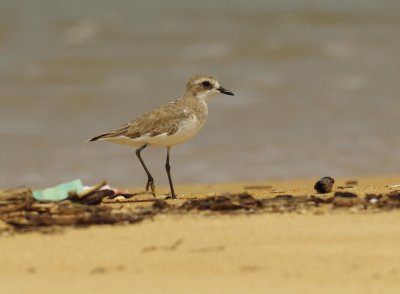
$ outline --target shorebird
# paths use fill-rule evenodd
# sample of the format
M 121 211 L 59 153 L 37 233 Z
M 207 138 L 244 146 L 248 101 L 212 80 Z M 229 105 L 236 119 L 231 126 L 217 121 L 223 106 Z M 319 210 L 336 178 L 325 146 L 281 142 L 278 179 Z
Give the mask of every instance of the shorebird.
M 233 96 L 234 94 L 220 85 L 216 78 L 210 75 L 196 74 L 191 77 L 186 85 L 186 91 L 182 97 L 163 106 L 157 108 L 140 116 L 134 120 L 118 128 L 111 131 L 92 138 L 88 141 L 93 141 L 104 140 L 126 145 L 137 147 L 136 151 L 136 155 L 145 171 L 148 178 L 145 189 L 152 192 L 155 198 L 155 187 L 154 180 L 143 160 L 140 153 L 144 149 L 148 146 L 163 147 L 167 147 L 167 154 L 165 166 L 169 182 L 171 198 L 176 199 L 170 171 L 170 151 L 173 146 L 183 143 L 189 140 L 201 130 L 205 123 L 208 115 L 208 108 L 207 104 L 211 98 L 220 93 Z

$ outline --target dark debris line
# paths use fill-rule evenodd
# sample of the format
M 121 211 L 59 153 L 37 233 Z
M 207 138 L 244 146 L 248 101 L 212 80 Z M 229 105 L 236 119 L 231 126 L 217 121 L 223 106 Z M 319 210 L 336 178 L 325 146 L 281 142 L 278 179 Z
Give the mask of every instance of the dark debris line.
M 388 194 L 368 194 L 361 198 L 356 194 L 348 192 L 336 192 L 332 197 L 279 195 L 272 198 L 257 199 L 248 193 L 234 194 L 225 194 L 201 199 L 187 200 L 181 204 L 175 204 L 174 201 L 156 200 L 152 206 L 132 209 L 121 206 L 117 208 L 110 205 L 98 205 L 103 198 L 107 197 L 107 193 L 95 197 L 95 201 L 89 201 L 81 203 L 74 202 L 70 199 L 58 202 L 38 202 L 33 199 L 31 190 L 24 188 L 7 190 L 0 190 L 0 220 L 9 225 L 9 230 L 20 231 L 30 231 L 52 226 L 85 226 L 97 224 L 127 224 L 136 223 L 161 213 L 179 213 L 183 214 L 189 211 L 208 211 L 212 213 L 221 213 L 230 214 L 234 213 L 247 214 L 258 212 L 275 213 L 314 211 L 318 208 L 337 209 L 345 209 L 354 208 L 358 210 L 386 211 L 400 208 L 400 191 L 394 191 Z
M 38 202 L 33 199 L 31 190 L 27 188 L 16 188 L 18 189 L 0 190 L 0 220 L 10 225 L 18 230 L 28 230 L 40 227 L 51 226 L 83 226 L 99 224 L 133 223 L 142 221 L 145 218 L 154 215 L 157 210 L 148 210 L 137 211 L 111 208 L 111 206 L 99 205 L 103 198 L 107 197 L 108 193 L 100 191 L 91 197 L 89 202 L 87 197 L 82 201 L 76 201 L 74 196 L 67 200 L 56 202 Z

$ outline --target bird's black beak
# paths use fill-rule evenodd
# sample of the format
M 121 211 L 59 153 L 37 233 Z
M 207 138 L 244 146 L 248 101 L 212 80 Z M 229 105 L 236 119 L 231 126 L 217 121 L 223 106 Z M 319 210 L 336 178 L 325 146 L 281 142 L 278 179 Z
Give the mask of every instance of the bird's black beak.
M 234 96 L 234 93 L 222 87 L 220 87 L 217 89 L 220 93 L 224 94 Z

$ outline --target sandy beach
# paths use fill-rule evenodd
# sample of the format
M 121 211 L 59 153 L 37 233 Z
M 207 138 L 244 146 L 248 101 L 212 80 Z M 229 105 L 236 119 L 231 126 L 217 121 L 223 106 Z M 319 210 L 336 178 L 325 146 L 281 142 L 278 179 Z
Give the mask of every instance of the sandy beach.
M 0 244 L 1 255 L 0 272 L 3 293 L 69 293 L 73 292 L 84 293 L 136 292 L 141 293 L 240 293 L 248 292 L 297 293 L 337 293 L 345 291 L 349 293 L 395 293 L 399 286 L 400 211 L 375 211 L 348 209 L 326 209 L 315 211 L 301 211 L 286 213 L 274 213 L 262 212 L 246 214 L 236 213 L 223 214 L 208 212 L 191 211 L 185 214 L 160 214 L 136 224 L 94 226 L 83 228 L 65 228 L 50 235 L 36 232 L 9 235 L 3 233 Z M 180 200 L 167 202 L 176 204 L 190 198 L 203 198 L 226 192 L 236 193 L 246 191 L 257 198 L 285 195 L 316 195 L 313 189 L 314 179 L 309 180 L 273 181 L 211 185 L 197 185 L 177 186 L 177 190 L 182 195 Z M 400 183 L 400 176 L 338 179 L 331 193 L 320 196 L 328 198 L 338 191 L 351 192 L 363 197 L 367 194 L 384 194 L 391 191 L 390 185 Z M 131 200 L 121 203 L 126 206 L 150 204 Z

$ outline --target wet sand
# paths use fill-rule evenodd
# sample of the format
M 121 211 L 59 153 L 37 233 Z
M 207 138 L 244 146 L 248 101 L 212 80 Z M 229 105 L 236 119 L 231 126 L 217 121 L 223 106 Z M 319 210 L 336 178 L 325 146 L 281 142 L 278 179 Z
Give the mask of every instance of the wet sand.
M 74 292 L 89 293 L 131 292 L 150 293 L 241 293 L 245 292 L 310 293 L 321 291 L 325 293 L 337 293 L 341 291 L 360 293 L 394 293 L 399 284 L 400 211 L 385 212 L 339 209 L 320 212 L 302 211 L 291 213 L 219 214 L 207 212 L 190 212 L 186 214 L 161 214 L 137 224 L 112 226 L 95 226 L 77 229 L 68 228 L 54 234 L 28 233 L 1 237 L 0 247 L 2 254 L 0 266 L 0 278 L 3 293 L 41 293 L 45 292 L 68 293 Z M 244 186 L 258 186 L 262 189 L 247 189 L 257 197 L 274 197 L 278 194 L 288 194 L 296 196 L 315 194 L 313 187 L 315 180 L 296 180 L 292 181 L 273 181 L 211 185 L 178 186 L 177 191 L 184 194 L 184 198 L 203 197 L 224 192 L 244 192 Z M 400 183 L 399 177 L 352 178 L 337 180 L 332 193 L 323 197 L 331 197 L 333 192 L 342 191 L 352 192 L 363 196 L 367 193 L 387 193 L 391 190 L 386 186 Z M 352 188 L 346 183 L 350 180 L 358 181 Z M 128 202 L 122 205 L 147 205 Z

